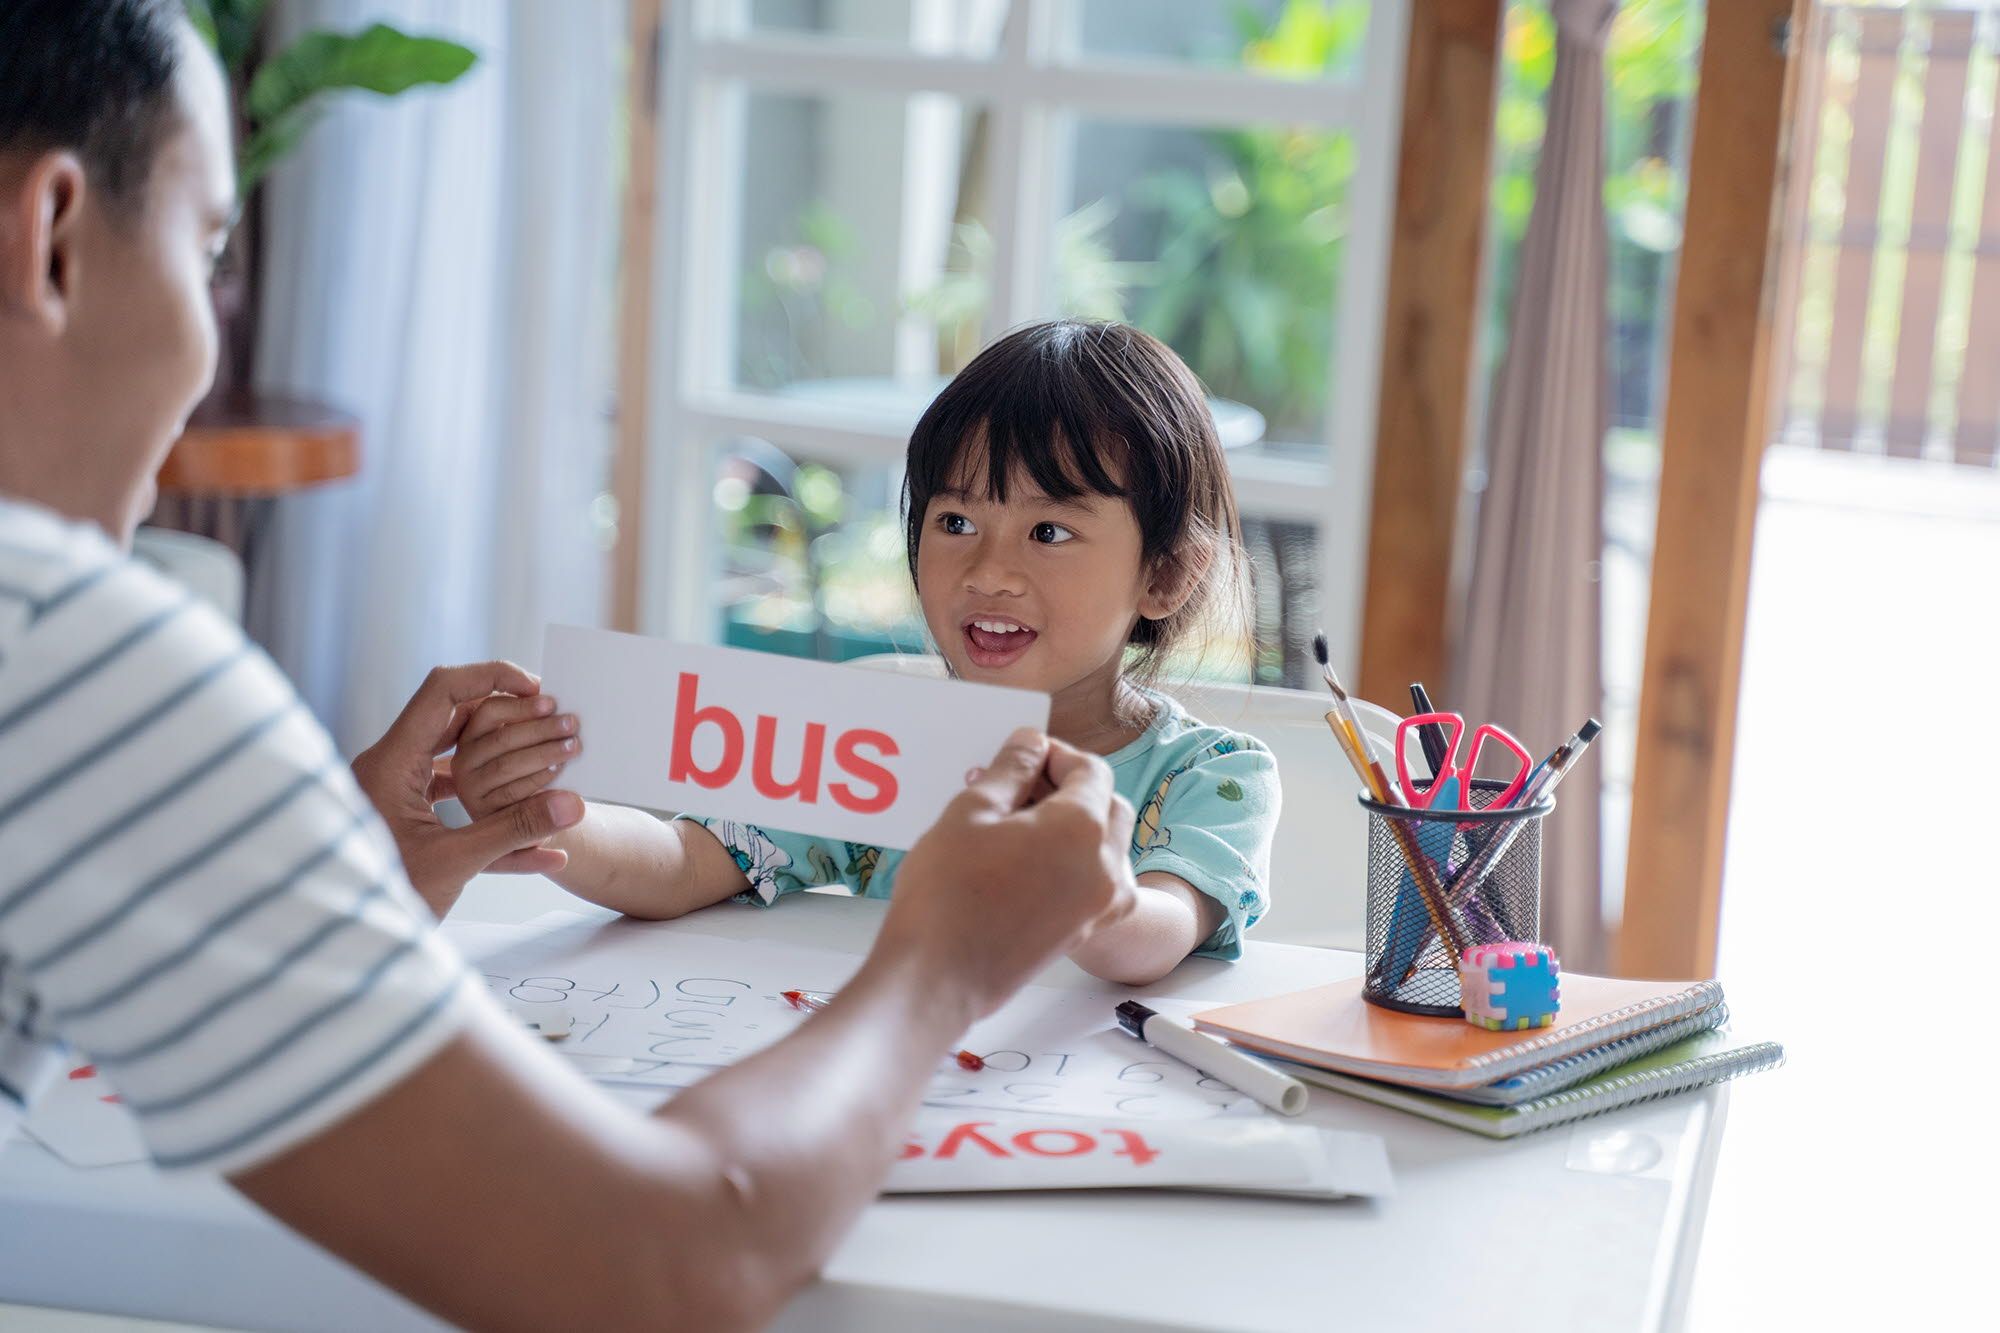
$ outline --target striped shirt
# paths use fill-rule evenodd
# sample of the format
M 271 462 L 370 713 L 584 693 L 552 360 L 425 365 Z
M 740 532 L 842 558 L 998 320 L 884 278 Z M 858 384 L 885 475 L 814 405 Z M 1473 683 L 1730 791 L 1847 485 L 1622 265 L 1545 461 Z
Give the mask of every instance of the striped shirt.
M 330 1125 L 407 1074 L 452 1036 L 479 992 L 407 883 L 392 841 L 332 744 L 273 665 L 228 622 L 114 549 L 100 532 L 0 498 L 0 1142 L 70 1049 L 93 1062 L 133 1113 L 160 1165 L 237 1172 Z

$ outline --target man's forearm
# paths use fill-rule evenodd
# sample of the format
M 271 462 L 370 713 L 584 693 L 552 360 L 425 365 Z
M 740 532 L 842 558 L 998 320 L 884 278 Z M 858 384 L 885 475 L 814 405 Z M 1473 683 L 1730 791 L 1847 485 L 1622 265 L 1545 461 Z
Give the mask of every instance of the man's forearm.
M 482 1328 L 536 1330 L 552 1327 L 733 1329 L 761 1327 L 820 1267 L 845 1227 L 874 1194 L 937 1062 L 974 1011 L 964 994 L 892 950 L 870 960 L 832 1006 L 784 1041 L 680 1094 L 649 1123 L 627 1114 L 483 1003 L 458 1040 L 384 1095 L 282 1157 L 233 1178 L 237 1188 L 300 1232 L 455 1323 Z
M 899 1148 L 924 1090 L 950 1045 L 975 1017 L 970 1000 L 950 980 L 927 972 L 908 958 L 877 955 L 798 1034 L 682 1093 L 658 1114 L 713 1145 L 720 1160 L 731 1163 L 758 1270 L 758 1285 L 774 1294 L 773 1310 L 818 1269 L 859 1210 L 872 1198 Z

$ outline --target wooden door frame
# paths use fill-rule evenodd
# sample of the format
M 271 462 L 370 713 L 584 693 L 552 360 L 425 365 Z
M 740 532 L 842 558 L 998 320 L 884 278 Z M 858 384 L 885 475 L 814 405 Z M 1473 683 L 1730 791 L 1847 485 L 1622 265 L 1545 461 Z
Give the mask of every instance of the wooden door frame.
M 628 0 L 628 72 L 625 104 L 628 133 L 621 225 L 621 257 L 617 312 L 616 431 L 610 488 L 617 514 L 616 538 L 611 554 L 606 619 L 612 628 L 634 633 L 641 628 L 645 505 L 650 421 L 650 380 L 653 366 L 654 284 L 657 239 L 658 155 L 664 49 L 665 0 Z
M 1662 465 L 1623 918 L 1616 953 L 1621 974 L 1704 977 L 1713 973 L 1752 536 L 1761 459 L 1770 428 L 1771 363 L 1779 319 L 1776 238 L 1799 61 L 1816 8 L 1809 0 L 1732 0 L 1710 5 L 1700 63 L 1683 246 L 1675 294 L 1662 439 Z M 1469 447 L 1492 120 L 1501 12 L 1500 0 L 1443 0 L 1413 8 L 1384 347 L 1359 692 L 1392 703 L 1412 679 L 1442 683 L 1448 676 L 1454 528 Z
M 1379 403 L 1357 693 L 1393 707 L 1413 680 L 1440 691 L 1448 678 L 1448 611 L 1452 594 L 1453 537 L 1467 459 L 1476 365 L 1503 0 L 1425 0 L 1411 7 L 1391 250 L 1383 322 Z
M 1762 457 L 1772 426 L 1772 376 L 1780 269 L 1778 256 L 1800 63 L 1793 53 L 1810 48 L 1813 0 L 1733 0 L 1708 6 L 1690 158 L 1686 219 L 1675 297 L 1662 437 L 1662 461 L 1623 915 L 1616 956 L 1621 975 L 1706 978 L 1714 972 L 1750 564 Z

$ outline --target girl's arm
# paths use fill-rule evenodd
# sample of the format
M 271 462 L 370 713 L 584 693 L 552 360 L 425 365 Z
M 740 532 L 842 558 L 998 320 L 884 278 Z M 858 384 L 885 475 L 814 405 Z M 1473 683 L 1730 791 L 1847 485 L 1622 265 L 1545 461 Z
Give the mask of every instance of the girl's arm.
M 721 901 L 749 887 L 747 879 L 728 849 L 705 828 L 691 820 L 663 820 L 648 812 L 628 807 L 589 803 L 583 821 L 553 838 L 549 845 L 568 854 L 566 866 L 548 876 L 575 895 L 634 917 L 667 920 Z
M 1138 876 L 1136 900 L 1113 919 L 1103 919 L 1069 956 L 1074 963 L 1101 979 L 1124 985 L 1148 985 L 1165 975 L 1214 934 L 1224 920 L 1221 904 L 1170 873 L 1154 870 Z

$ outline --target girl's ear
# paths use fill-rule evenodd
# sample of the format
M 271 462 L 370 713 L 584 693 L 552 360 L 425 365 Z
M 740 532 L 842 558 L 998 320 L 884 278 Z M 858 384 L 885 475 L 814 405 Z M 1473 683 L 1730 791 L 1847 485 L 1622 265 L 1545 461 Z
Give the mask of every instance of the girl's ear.
M 1149 620 L 1165 620 L 1180 611 L 1201 585 L 1214 556 L 1214 541 L 1204 538 L 1189 539 L 1182 549 L 1156 563 L 1138 607 L 1141 616 Z

